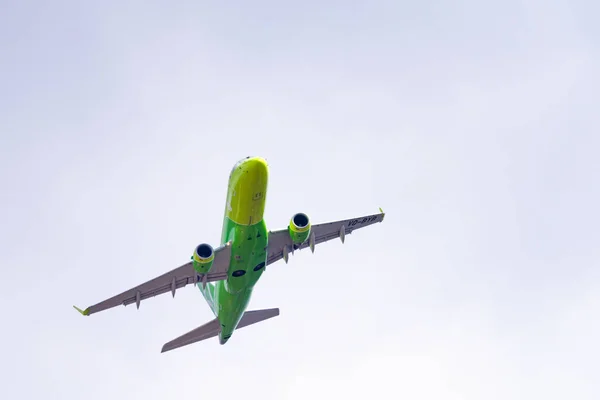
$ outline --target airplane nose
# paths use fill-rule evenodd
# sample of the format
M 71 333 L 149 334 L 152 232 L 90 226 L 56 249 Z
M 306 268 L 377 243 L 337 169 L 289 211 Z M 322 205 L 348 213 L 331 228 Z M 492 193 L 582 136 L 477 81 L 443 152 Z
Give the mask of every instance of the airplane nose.
M 254 174 L 259 175 L 265 175 L 268 169 L 268 165 L 265 159 L 261 157 L 249 157 L 244 163 L 244 169 L 246 169 Z
M 230 176 L 228 193 L 226 214 L 228 218 L 238 224 L 245 225 L 250 225 L 262 221 L 265 205 L 265 200 L 268 184 L 269 173 L 267 163 L 265 159 L 261 157 L 249 157 L 237 163 Z
M 268 165 L 265 159 L 261 157 L 251 157 L 246 160 L 242 165 L 242 169 L 245 173 L 245 179 L 249 182 L 253 182 L 254 187 L 258 189 L 259 188 L 267 185 L 268 179 Z

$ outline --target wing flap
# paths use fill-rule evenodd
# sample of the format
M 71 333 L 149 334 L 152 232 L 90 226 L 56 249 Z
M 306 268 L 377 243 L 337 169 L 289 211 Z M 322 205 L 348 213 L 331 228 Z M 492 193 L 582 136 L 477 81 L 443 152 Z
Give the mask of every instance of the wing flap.
M 171 282 L 167 285 L 163 285 L 154 289 L 141 293 L 140 300 L 145 300 L 156 296 L 162 294 L 173 291 L 172 290 Z M 203 274 L 197 274 L 196 282 L 194 282 L 194 277 L 186 277 L 182 279 L 176 280 L 176 290 L 177 290 L 186 286 L 189 284 L 194 284 L 201 281 Z M 207 282 L 212 282 L 227 279 L 227 273 L 221 273 L 215 274 L 209 273 L 207 278 Z M 130 297 L 123 301 L 122 305 L 126 306 L 137 302 L 135 294 L 133 297 Z M 195 273 L 191 272 L 192 276 Z M 192 268 L 193 271 L 193 265 Z

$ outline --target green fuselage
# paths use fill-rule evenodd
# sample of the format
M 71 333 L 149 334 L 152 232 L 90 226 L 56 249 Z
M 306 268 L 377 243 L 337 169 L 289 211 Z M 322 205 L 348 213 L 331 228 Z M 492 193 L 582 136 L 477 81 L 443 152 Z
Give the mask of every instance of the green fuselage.
M 260 278 L 264 270 L 267 257 L 268 233 L 263 217 L 268 181 L 268 167 L 264 159 L 257 157 L 243 159 L 235 165 L 230 175 L 229 180 L 226 206 L 221 239 L 222 244 L 231 242 L 231 255 L 230 266 L 227 280 L 218 281 L 214 284 L 207 283 L 205 290 L 200 282 L 198 287 L 221 324 L 220 343 L 225 344 L 236 328 L 250 300 L 254 286 Z

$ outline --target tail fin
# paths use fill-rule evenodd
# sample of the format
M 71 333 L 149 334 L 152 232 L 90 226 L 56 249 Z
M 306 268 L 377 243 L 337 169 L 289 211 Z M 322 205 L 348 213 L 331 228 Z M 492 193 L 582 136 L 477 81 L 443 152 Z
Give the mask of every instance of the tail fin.
M 161 353 L 165 352 L 216 336 L 220 333 L 221 329 L 219 320 L 216 318 L 211 321 L 175 339 L 165 344 L 162 349 Z M 279 310 L 277 307 L 272 309 L 255 310 L 245 312 L 237 326 L 236 330 L 274 317 L 279 315 Z

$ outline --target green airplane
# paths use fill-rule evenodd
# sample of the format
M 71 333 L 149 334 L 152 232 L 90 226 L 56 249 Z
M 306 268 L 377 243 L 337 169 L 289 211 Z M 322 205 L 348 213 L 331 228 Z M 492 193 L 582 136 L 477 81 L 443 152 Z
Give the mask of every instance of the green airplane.
M 312 225 L 307 215 L 303 213 L 294 214 L 287 228 L 276 231 L 268 231 L 263 217 L 268 183 L 268 166 L 265 159 L 258 157 L 248 157 L 236 163 L 230 173 L 221 241 L 221 245 L 215 249 L 205 242 L 196 247 L 190 262 L 140 285 L 83 310 L 74 306 L 82 315 L 87 316 L 120 305 L 126 306 L 135 303 L 138 310 L 141 301 L 170 291 L 175 296 L 176 290 L 191 284 L 197 286 L 214 314 L 215 319 L 165 344 L 162 348 L 164 352 L 217 336 L 221 345 L 227 342 L 235 330 L 279 315 L 279 308 L 246 311 L 254 287 L 268 266 L 282 259 L 287 263 L 290 255 L 295 251 L 309 247 L 314 254 L 315 245 L 337 238 L 344 242 L 346 236 L 355 230 L 383 221 L 385 215 L 380 207 L 380 213 L 366 216 L 316 225 Z

